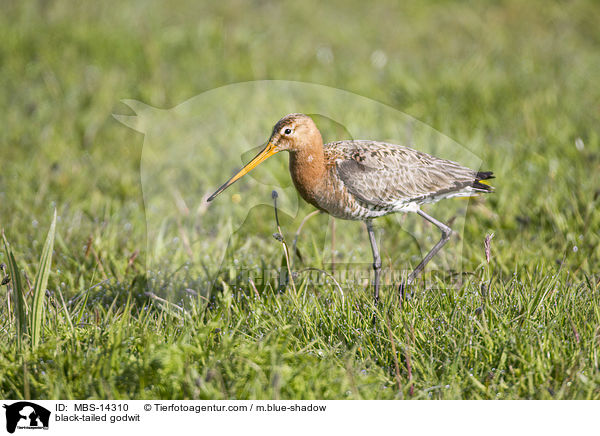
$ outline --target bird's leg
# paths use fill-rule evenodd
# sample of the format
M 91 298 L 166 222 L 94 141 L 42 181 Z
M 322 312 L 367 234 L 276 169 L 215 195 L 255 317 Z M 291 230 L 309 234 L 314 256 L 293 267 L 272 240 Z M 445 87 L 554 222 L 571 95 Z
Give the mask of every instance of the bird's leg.
M 428 253 L 414 270 L 414 271 L 409 274 L 406 283 L 401 283 L 399 289 L 402 298 L 404 298 L 405 287 L 411 285 L 415 278 L 420 274 L 427 264 L 448 241 L 450 238 L 452 231 L 449 227 L 419 209 L 417 213 L 422 217 L 436 226 L 441 230 L 442 235 L 440 240 Z
M 373 258 L 373 266 L 375 278 L 374 279 L 374 299 L 376 305 L 379 299 L 379 288 L 381 268 L 381 260 L 378 249 L 372 224 L 372 220 L 366 220 L 365 222 L 367 229 L 372 250 Z

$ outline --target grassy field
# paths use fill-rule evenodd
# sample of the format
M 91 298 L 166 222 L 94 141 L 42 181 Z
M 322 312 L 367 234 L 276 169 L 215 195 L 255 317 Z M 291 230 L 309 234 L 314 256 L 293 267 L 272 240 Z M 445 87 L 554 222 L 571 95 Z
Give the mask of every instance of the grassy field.
M 600 6 L 594 1 L 546 2 L 542 1 L 390 3 L 338 2 L 221 2 L 215 5 L 180 2 L 88 2 L 50 1 L 2 2 L 0 18 L 0 225 L 14 253 L 24 288 L 34 287 L 38 264 L 55 208 L 58 215 L 47 294 L 37 307 L 30 292 L 24 296 L 28 312 L 44 314 L 39 344 L 34 347 L 34 328 L 18 334 L 14 295 L 5 284 L 0 289 L 0 398 L 310 399 L 600 399 L 600 131 L 600 87 L 596 78 L 600 69 Z M 235 165 L 222 164 L 226 151 L 207 154 L 211 167 L 176 223 L 157 236 L 149 224 L 140 172 L 144 135 L 119 123 L 111 114 L 134 115 L 121 99 L 134 99 L 165 110 L 222 85 L 259 79 L 304 81 L 341 89 L 378 101 L 415 118 L 468 149 L 496 174 L 494 195 L 469 203 L 463 227 L 447 247 L 460 245 L 461 276 L 416 283 L 412 297 L 400 304 L 393 286 L 384 287 L 381 305 L 374 307 L 366 281 L 340 283 L 344 298 L 335 282 L 299 272 L 294 289 L 273 277 L 260 284 L 235 279 L 240 270 L 284 272 L 283 245 L 271 237 L 276 230 L 270 199 L 243 180 L 208 208 L 199 207 L 202 197 L 228 178 Z M 299 242 L 302 259 L 293 265 L 296 272 L 311 266 L 331 272 L 330 244 L 331 222 L 319 215 L 307 223 Z M 378 219 L 385 267 L 399 270 L 419 261 L 420 247 L 399 228 L 397 218 Z M 371 256 L 362 224 L 336 222 L 336 260 L 342 265 Z M 300 201 L 297 217 L 282 214 L 281 231 L 290 245 L 301 218 L 313 209 Z M 433 245 L 439 234 L 410 216 L 415 234 Z M 252 207 L 240 230 L 233 225 L 228 209 Z M 454 210 L 442 203 L 426 208 L 432 215 L 450 219 Z M 493 233 L 490 263 L 485 258 L 484 237 Z M 276 119 L 266 118 L 261 127 L 265 141 Z M 285 157 L 279 156 L 274 168 L 285 178 Z M 4 244 L 0 243 L 0 262 L 8 263 Z M 380 120 L 366 116 L 366 126 Z M 241 123 L 237 131 L 256 127 Z

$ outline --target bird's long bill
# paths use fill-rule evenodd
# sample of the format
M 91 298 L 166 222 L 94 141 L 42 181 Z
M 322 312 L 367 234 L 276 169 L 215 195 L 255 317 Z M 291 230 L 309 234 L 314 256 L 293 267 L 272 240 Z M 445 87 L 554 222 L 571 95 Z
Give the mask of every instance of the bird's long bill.
M 219 194 L 227 188 L 262 162 L 271 156 L 278 152 L 270 141 L 266 147 L 245 166 L 237 173 L 233 176 L 225 183 L 214 192 L 206 201 L 211 201 Z

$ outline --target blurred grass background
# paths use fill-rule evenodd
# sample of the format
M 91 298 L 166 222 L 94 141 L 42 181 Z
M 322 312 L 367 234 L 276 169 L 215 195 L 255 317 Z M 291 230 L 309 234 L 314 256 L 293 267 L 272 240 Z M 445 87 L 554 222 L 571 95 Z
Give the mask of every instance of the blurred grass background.
M 36 351 L 19 352 L 3 287 L 0 395 L 9 398 L 398 398 L 560 398 L 596 398 L 600 397 L 598 270 L 600 259 L 599 115 L 600 89 L 595 78 L 600 70 L 600 7 L 594 1 L 410 2 L 400 5 L 393 2 L 225 2 L 206 4 L 187 2 L 89 2 L 50 1 L 2 2 L 0 18 L 0 222 L 27 277 L 33 277 L 54 207 L 59 214 L 44 343 Z M 390 291 L 383 309 L 390 322 L 390 333 L 383 316 L 375 327 L 370 324 L 369 290 L 355 289 L 341 306 L 335 286 L 302 283 L 301 296 L 274 293 L 267 285 L 258 299 L 251 288 L 223 290 L 209 306 L 199 297 L 186 316 L 155 304 L 143 294 L 147 278 L 158 289 L 203 286 L 210 279 L 200 264 L 189 263 L 185 280 L 142 270 L 146 232 L 140 177 L 140 158 L 144 136 L 117 123 L 112 113 L 131 114 L 120 99 L 135 99 L 160 108 L 170 108 L 202 92 L 231 83 L 260 79 L 279 79 L 312 82 L 343 89 L 383 102 L 424 122 L 475 152 L 496 175 L 497 192 L 468 213 L 463 239 L 466 269 L 475 273 L 458 291 L 445 282 L 446 292 L 418 294 L 401 312 Z M 266 210 L 249 223 L 258 235 L 231 244 L 239 261 L 278 267 L 282 249 L 268 236 L 273 232 L 272 211 Z M 484 266 L 482 238 L 494 231 L 492 264 Z M 225 248 L 213 242 L 203 245 L 203 257 Z M 489 277 L 493 279 L 485 298 L 478 286 Z M 203 226 L 221 222 L 208 211 Z M 315 235 L 323 228 L 317 221 L 305 230 Z M 183 260 L 186 247 L 180 247 L 172 259 Z M 383 220 L 384 231 L 394 233 L 393 222 Z M 305 262 L 320 267 L 318 252 Z M 59 290 L 66 300 L 66 309 L 60 308 Z M 296 227 L 283 228 L 289 240 Z M 392 356 L 391 339 L 400 352 Z

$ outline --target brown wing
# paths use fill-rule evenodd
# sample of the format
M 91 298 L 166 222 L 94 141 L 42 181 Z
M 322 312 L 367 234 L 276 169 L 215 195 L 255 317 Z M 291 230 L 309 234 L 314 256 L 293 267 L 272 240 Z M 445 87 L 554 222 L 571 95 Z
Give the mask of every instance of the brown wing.
M 490 187 L 477 181 L 493 177 L 491 173 L 479 173 L 454 162 L 438 158 L 410 148 L 386 143 L 370 141 L 342 141 L 325 145 L 325 150 L 335 161 L 338 174 L 350 192 L 361 201 L 376 206 L 391 206 L 399 202 L 422 201 L 427 199 L 465 190 L 471 187 L 476 191 L 491 191 Z

